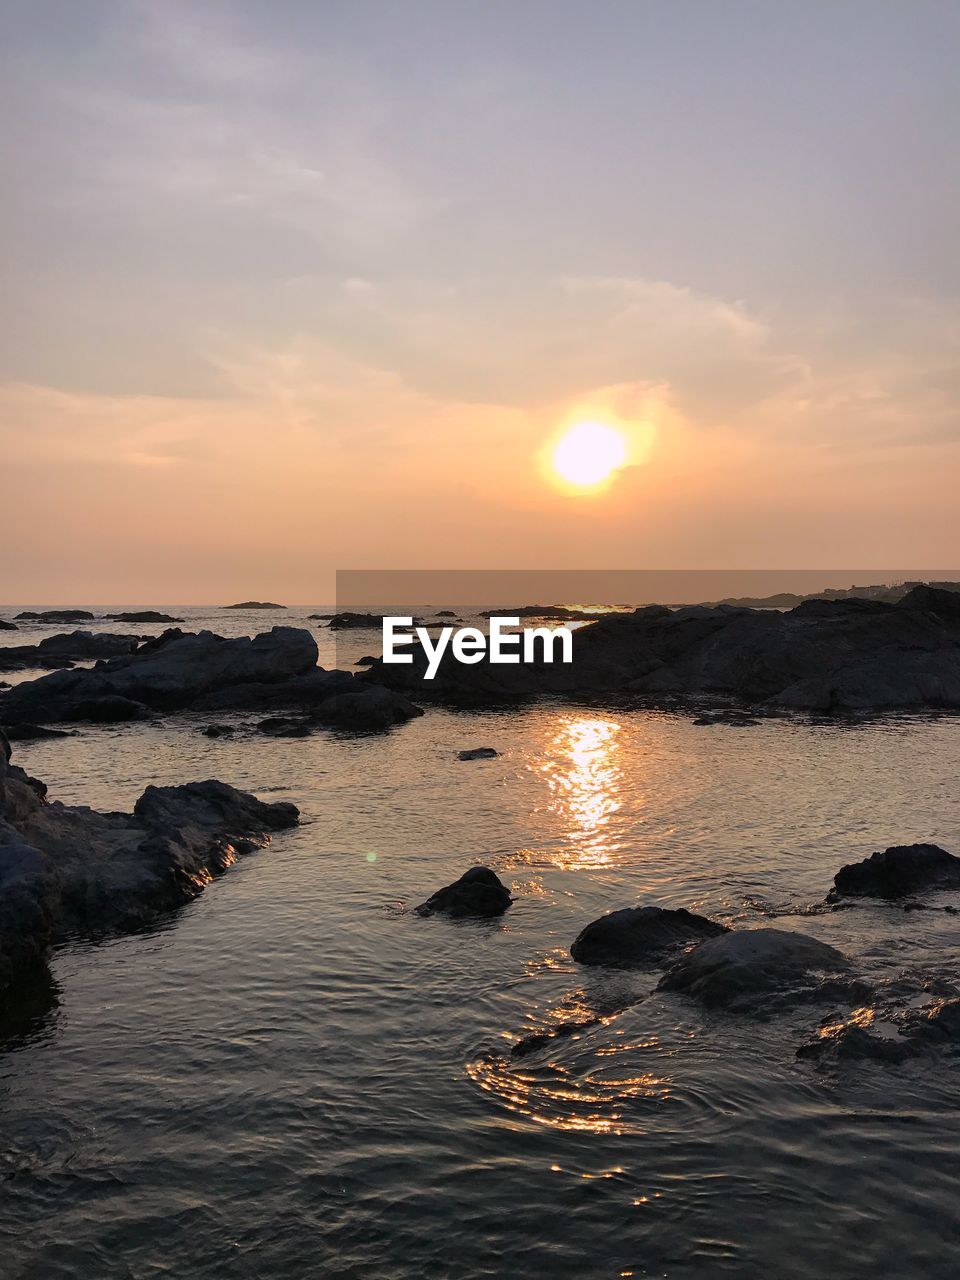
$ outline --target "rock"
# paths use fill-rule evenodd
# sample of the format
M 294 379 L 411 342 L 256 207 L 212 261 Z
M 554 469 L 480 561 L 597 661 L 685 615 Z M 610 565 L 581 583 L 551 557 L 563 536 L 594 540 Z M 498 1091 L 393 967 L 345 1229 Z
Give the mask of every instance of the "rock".
M 456 616 L 455 612 L 451 610 L 438 610 L 434 616 L 438 618 L 444 617 L 445 618 L 451 618 Z
M 441 913 L 455 918 L 476 917 L 488 918 L 502 915 L 510 905 L 512 900 L 509 891 L 490 868 L 478 866 L 470 869 L 455 882 L 437 891 L 430 898 L 415 909 L 417 914 L 425 916 Z
M 92 612 L 76 609 L 74 610 L 51 610 L 38 612 L 32 611 L 24 611 L 15 616 L 19 619 L 45 622 L 72 623 L 92 620 L 96 617 Z
M 377 660 L 377 658 L 371 655 L 365 655 L 356 660 L 354 665 L 364 667 L 373 665 Z
M 46 787 L 10 764 L 7 745 L 0 752 L 0 991 L 28 969 L 42 964 L 50 945 L 65 938 L 95 938 L 111 932 L 140 927 L 161 913 L 190 899 L 242 853 L 264 845 L 270 833 L 297 824 L 296 807 L 286 802 L 268 804 L 216 780 L 175 787 L 147 787 L 132 813 L 104 813 L 45 801 Z
M 10 630 L 14 631 L 18 630 L 16 624 L 7 620 L 0 618 L 0 630 Z
M 851 1062 L 860 1063 L 867 1061 L 889 1064 L 901 1063 L 916 1053 L 916 1046 L 900 1034 L 888 1035 L 878 1035 L 853 1022 L 822 1027 L 817 1036 L 800 1046 L 796 1052 L 797 1059 L 814 1061 L 819 1066 L 838 1065 Z
M 73 662 L 104 658 L 133 653 L 139 644 L 139 637 L 135 635 L 106 633 L 95 634 L 85 630 L 46 637 L 35 645 L 11 646 L 0 649 L 0 670 L 17 670 L 37 668 L 62 668 L 71 666 Z
M 144 610 L 146 611 L 128 612 L 105 615 L 108 620 L 132 623 L 178 623 L 184 620 L 164 613 L 152 610 Z
M 234 727 L 229 725 L 215 724 L 210 724 L 203 731 L 204 735 L 213 738 L 218 738 L 222 736 L 232 735 L 235 731 Z
M 481 759 L 488 759 L 498 757 L 500 754 L 497 750 L 491 747 L 479 747 L 477 748 L 462 750 L 457 753 L 458 760 L 463 761 L 469 761 Z
M 9 742 L 18 742 L 77 736 L 69 731 L 58 730 L 30 723 L 15 723 L 13 724 L 5 724 L 3 728 Z
M 931 890 L 960 887 L 960 858 L 933 844 L 922 843 L 895 847 L 873 854 L 859 863 L 846 865 L 835 875 L 834 888 L 828 896 L 829 901 L 838 897 L 867 896 L 890 899 L 903 897 Z
M 274 602 L 252 601 L 245 601 L 225 606 L 223 608 L 237 610 L 277 610 L 284 609 L 287 607 Z
M 573 632 L 573 663 L 492 664 L 487 656 L 472 666 L 444 658 L 434 680 L 424 680 L 428 658 L 419 644 L 410 645 L 412 664 L 374 663 L 366 677 L 411 696 L 461 706 L 494 706 L 536 697 L 565 696 L 600 698 L 627 693 L 662 706 L 674 697 L 733 700 L 743 707 L 764 707 L 831 715 L 900 708 L 960 708 L 960 593 L 918 586 L 896 604 L 855 599 L 810 601 L 786 612 L 721 605 L 668 609 L 660 605 L 605 615 Z M 532 617 L 537 606 L 510 612 Z
M 358 682 L 354 689 L 337 694 L 320 703 L 313 713 L 313 719 L 318 725 L 347 729 L 360 732 L 378 732 L 406 722 L 423 714 L 422 710 L 400 695 L 377 686 L 364 686 Z
M 257 726 L 258 731 L 269 736 L 278 737 L 305 737 L 311 732 L 312 726 L 309 720 L 301 718 L 279 717 L 272 717 L 260 721 Z
M 719 711 L 703 713 L 692 721 L 695 726 L 710 726 L 720 724 L 728 725 L 734 727 L 751 727 L 759 725 L 761 721 L 742 711 L 723 710 Z
M 479 616 L 486 618 L 497 617 L 506 617 L 531 618 L 548 620 L 569 621 L 595 620 L 597 615 L 586 611 L 562 606 L 525 605 L 510 608 L 506 607 L 482 612 Z
M 343 611 L 330 616 L 327 628 L 336 630 L 345 629 L 376 630 L 382 631 L 383 615 L 364 612 Z M 413 626 L 422 620 L 413 618 Z
M 570 952 L 573 959 L 582 964 L 616 967 L 627 967 L 654 962 L 692 942 L 720 936 L 728 932 L 726 926 L 681 908 L 673 909 L 647 906 L 617 910 L 603 916 L 586 926 L 571 945 Z
M 908 1033 L 916 1042 L 939 1046 L 949 1043 L 960 1044 L 960 998 L 955 997 L 937 1001 L 916 1020 L 910 1028 Z
M 317 645 L 308 630 L 277 627 L 254 638 L 225 639 L 207 631 L 194 634 L 172 631 L 146 643 L 134 653 L 102 662 L 91 670 L 60 671 L 14 687 L 0 703 L 0 719 L 52 722 L 94 718 L 97 705 L 104 707 L 105 718 L 116 718 L 117 698 L 124 700 L 130 709 L 134 704 L 156 711 L 183 710 L 210 693 L 251 683 L 280 684 L 316 669 Z
M 776 929 L 735 930 L 701 943 L 680 957 L 661 979 L 657 989 L 684 993 L 698 999 L 708 1006 L 747 1006 L 773 991 L 792 986 L 814 972 L 834 972 L 847 968 L 847 960 L 838 950 L 807 935 Z

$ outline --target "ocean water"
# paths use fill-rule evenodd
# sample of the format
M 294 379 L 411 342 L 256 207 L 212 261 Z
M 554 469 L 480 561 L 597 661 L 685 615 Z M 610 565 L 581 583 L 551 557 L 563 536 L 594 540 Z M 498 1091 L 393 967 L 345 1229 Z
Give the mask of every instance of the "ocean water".
M 15 760 L 48 782 L 52 799 L 128 809 L 146 785 L 213 777 L 301 807 L 303 825 L 243 860 L 190 905 L 137 936 L 63 947 L 54 958 L 55 999 L 0 1050 L 0 1271 L 5 1280 L 103 1277 L 360 1278 L 613 1277 L 941 1278 L 957 1275 L 960 1062 L 948 1055 L 822 1074 L 794 1057 L 829 1007 L 806 1005 L 762 1018 L 705 1011 L 679 996 L 651 993 L 659 974 L 579 968 L 566 950 L 582 926 L 606 910 L 642 902 L 695 909 L 738 925 L 798 928 L 844 949 L 866 977 L 960 976 L 960 916 L 876 905 L 838 912 L 817 910 L 839 866 L 890 844 L 929 839 L 960 852 L 960 720 L 904 717 L 849 727 L 774 720 L 751 729 L 694 726 L 689 715 L 547 703 L 507 714 L 436 710 L 382 737 L 204 738 L 202 719 L 173 716 L 156 725 L 82 728 L 76 737 L 15 746 Z M 517 898 L 501 922 L 459 923 L 417 917 L 409 909 L 478 861 L 495 867 Z M 257 615 L 170 609 L 226 635 L 302 621 L 312 609 Z M 515 1060 L 509 1050 L 521 1036 L 596 1015 L 603 1021 Z M 378 650 L 376 633 L 340 633 L 340 661 Z M 457 750 L 492 744 L 500 758 L 462 764 Z M 332 665 L 331 636 L 318 632 L 324 665 Z M 36 637 L 4 632 L 4 645 Z

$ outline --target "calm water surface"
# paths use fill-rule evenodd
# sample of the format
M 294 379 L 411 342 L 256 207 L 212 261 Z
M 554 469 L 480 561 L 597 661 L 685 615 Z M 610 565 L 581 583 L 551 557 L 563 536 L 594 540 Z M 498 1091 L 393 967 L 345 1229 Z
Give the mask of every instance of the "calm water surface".
M 566 951 L 581 926 L 605 910 L 639 902 L 694 908 L 744 926 L 765 923 L 770 911 L 804 913 L 826 893 L 838 865 L 895 842 L 931 839 L 960 850 L 960 722 L 903 720 L 854 728 L 771 722 L 750 730 L 693 727 L 688 716 L 552 705 L 504 715 L 434 712 L 381 738 L 206 739 L 188 716 L 155 725 L 83 730 L 76 738 L 17 747 L 15 759 L 49 783 L 53 799 L 128 809 L 146 785 L 213 777 L 301 806 L 304 825 L 244 860 L 195 902 L 146 935 L 60 950 L 53 964 L 59 1003 L 0 1055 L 0 1270 L 5 1278 L 90 1277 L 506 1277 L 952 1277 L 957 1274 L 960 1072 L 950 1057 L 823 1076 L 793 1058 L 824 1010 L 809 1006 L 764 1020 L 703 1011 L 677 996 L 649 995 L 658 975 L 577 968 Z M 958 917 L 877 907 L 778 919 L 844 948 L 870 977 L 925 973 L 960 977 Z M 418 918 L 407 910 L 479 860 L 513 884 L 516 901 L 502 922 L 458 924 Z M 596 1013 L 602 1023 L 517 1060 L 508 1051 L 519 1036 Z M 301 619 L 288 615 L 205 614 L 202 624 L 233 633 Z M 457 749 L 496 745 L 500 759 L 460 764 Z M 376 649 L 376 635 L 359 635 L 355 654 Z

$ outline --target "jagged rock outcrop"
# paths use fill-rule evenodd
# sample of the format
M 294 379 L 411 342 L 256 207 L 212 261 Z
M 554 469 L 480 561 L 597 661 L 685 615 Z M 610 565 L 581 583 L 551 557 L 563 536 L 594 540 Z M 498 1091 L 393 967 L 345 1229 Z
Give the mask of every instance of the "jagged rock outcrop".
M 210 632 L 185 633 L 175 627 L 140 645 L 135 653 L 98 663 L 91 669 L 62 671 L 19 685 L 0 696 L 0 723 L 54 723 L 86 720 L 100 722 L 147 718 L 159 712 L 245 710 L 267 712 L 293 710 L 307 713 L 317 725 L 333 725 L 372 732 L 402 722 L 422 713 L 400 694 L 359 681 L 352 673 L 317 668 L 317 643 L 307 629 L 276 627 L 253 638 L 225 639 Z
M 73 632 L 46 637 L 36 644 L 0 647 L 0 670 L 8 671 L 40 668 L 61 669 L 69 667 L 75 662 L 134 653 L 140 643 L 140 636 L 128 634 L 96 633 L 79 630 Z
M 416 913 L 422 916 L 442 914 L 455 918 L 465 918 L 469 917 L 490 918 L 503 914 L 511 904 L 510 892 L 492 869 L 482 866 L 478 866 L 470 869 L 455 882 L 435 892 L 430 898 L 415 909 Z
M 751 1009 L 763 1002 L 770 993 L 802 988 L 810 975 L 842 972 L 849 966 L 846 958 L 837 949 L 807 935 L 778 929 L 765 929 L 731 931 L 701 943 L 682 955 L 660 980 L 657 989 L 684 993 L 709 1006 Z
M 20 972 L 42 964 L 49 947 L 62 938 L 99 935 L 139 927 L 161 913 L 190 899 L 239 856 L 267 842 L 271 833 L 297 824 L 297 807 L 285 802 L 267 803 L 216 780 L 175 787 L 147 787 L 132 813 L 99 813 L 88 808 L 46 802 L 46 787 L 10 762 L 8 742 L 0 740 L 0 997 Z
M 375 663 L 364 676 L 421 700 L 427 698 L 465 705 L 508 703 L 538 695 L 599 696 L 629 694 L 658 703 L 675 696 L 736 701 L 743 707 L 761 705 L 828 714 L 901 708 L 960 708 L 960 593 L 918 585 L 896 604 L 856 599 L 808 601 L 787 613 L 726 606 L 696 606 L 675 610 L 653 605 L 625 614 L 610 614 L 573 632 L 573 663 L 492 664 L 487 658 L 473 666 L 463 665 L 447 651 L 434 680 L 425 681 L 426 656 L 418 645 L 410 646 L 414 661 L 408 665 Z
M 621 967 L 639 966 L 659 961 L 686 945 L 728 933 L 726 926 L 682 908 L 674 909 L 645 906 L 614 911 L 592 922 L 583 929 L 570 947 L 571 958 L 582 964 Z
M 833 888 L 827 898 L 832 901 L 845 897 L 860 897 L 865 896 L 888 899 L 904 898 L 915 894 L 938 889 L 960 888 L 960 858 L 933 844 L 921 843 L 894 847 L 876 852 L 861 862 L 844 866 L 836 874 Z

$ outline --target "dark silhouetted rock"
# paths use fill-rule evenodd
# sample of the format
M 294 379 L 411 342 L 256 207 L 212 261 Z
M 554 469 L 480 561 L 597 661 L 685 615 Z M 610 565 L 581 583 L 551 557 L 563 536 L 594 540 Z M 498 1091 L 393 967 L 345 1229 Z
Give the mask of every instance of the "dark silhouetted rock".
M 720 710 L 720 711 L 704 713 L 694 719 L 692 724 L 699 726 L 726 725 L 733 727 L 751 727 L 759 725 L 761 721 L 742 711 Z
M 434 616 L 438 618 L 444 617 L 445 618 L 451 618 L 456 616 L 455 612 L 451 610 L 438 610 Z
M 285 609 L 286 606 L 274 602 L 252 601 L 246 601 L 224 606 L 224 608 L 235 610 L 276 610 Z
M 425 916 L 441 913 L 455 918 L 476 917 L 494 917 L 503 914 L 512 902 L 509 891 L 491 869 L 479 865 L 469 870 L 455 882 L 437 891 L 425 902 L 416 908 L 416 913 Z
M 627 967 L 654 962 L 687 944 L 727 933 L 727 926 L 681 908 L 673 909 L 646 906 L 616 910 L 595 920 L 583 929 L 570 948 L 572 958 L 582 964 Z
M 184 620 L 164 613 L 152 610 L 139 611 L 105 615 L 108 620 L 132 623 L 178 623 Z
M 3 729 L 9 742 L 20 742 L 77 736 L 69 731 L 58 730 L 39 725 L 28 723 L 15 723 L 13 724 L 4 724 Z
M 797 1059 L 811 1061 L 820 1066 L 837 1066 L 849 1063 L 875 1062 L 885 1064 L 898 1064 L 915 1055 L 917 1051 L 916 1046 L 908 1039 L 900 1034 L 882 1035 L 872 1032 L 865 1027 L 851 1022 L 821 1028 L 820 1033 L 797 1049 L 796 1053 Z
M 497 750 L 491 747 L 480 747 L 458 751 L 457 755 L 459 761 L 470 761 L 482 759 L 491 759 L 499 756 L 500 754 Z
M 376 656 L 366 655 L 357 659 L 354 665 L 363 667 L 373 665 L 377 660 Z
M 310 721 L 303 718 L 281 717 L 270 717 L 259 722 L 257 728 L 259 732 L 271 737 L 304 737 L 309 735 L 312 729 Z
M 0 630 L 5 630 L 16 631 L 18 629 L 15 623 L 8 621 L 4 619 L 0 619 Z
M 267 842 L 269 833 L 297 824 L 299 812 L 289 803 L 268 804 L 216 780 L 175 787 L 147 787 L 132 813 L 99 813 L 90 809 L 45 802 L 46 787 L 9 763 L 9 745 L 3 739 L 0 754 L 0 992 L 26 969 L 42 964 L 50 945 L 66 937 L 93 936 L 140 927 L 161 913 L 190 899 L 239 856 Z
M 938 1001 L 915 1020 L 908 1033 L 915 1041 L 937 1047 L 949 1044 L 960 1045 L 960 998 L 951 998 Z
M 76 609 L 72 610 L 24 611 L 16 615 L 17 619 L 37 621 L 48 623 L 72 623 L 92 620 L 96 617 L 91 611 Z
M 763 706 L 832 716 L 860 711 L 960 707 L 960 593 L 918 586 L 896 604 L 857 599 L 811 601 L 785 613 L 728 606 L 694 606 L 673 610 L 658 606 L 605 615 L 573 632 L 573 662 L 492 664 L 488 656 L 468 666 L 446 653 L 433 680 L 424 680 L 428 660 L 420 644 L 410 645 L 411 664 L 373 664 L 366 677 L 414 697 L 464 706 L 505 705 L 538 696 L 603 697 L 628 694 L 660 705 L 676 697 L 735 701 L 743 707 Z
M 960 887 L 960 859 L 934 844 L 921 843 L 894 847 L 875 853 L 859 863 L 846 865 L 836 874 L 830 898 L 864 896 L 892 899 L 932 890 Z
M 696 998 L 707 1005 L 735 1007 L 748 1006 L 772 991 L 792 986 L 812 973 L 823 972 L 832 973 L 847 968 L 847 960 L 838 950 L 807 935 L 775 929 L 733 931 L 701 943 L 682 955 L 661 979 L 657 989 L 680 992 Z
M 35 645 L 27 645 L 0 647 L 0 670 L 19 670 L 39 668 L 52 669 L 68 668 L 76 661 L 106 658 L 134 652 L 139 644 L 139 636 L 108 633 L 95 634 L 85 630 L 46 637 Z
M 234 726 L 219 724 L 210 724 L 203 731 L 204 735 L 213 738 L 232 735 L 235 731 Z

